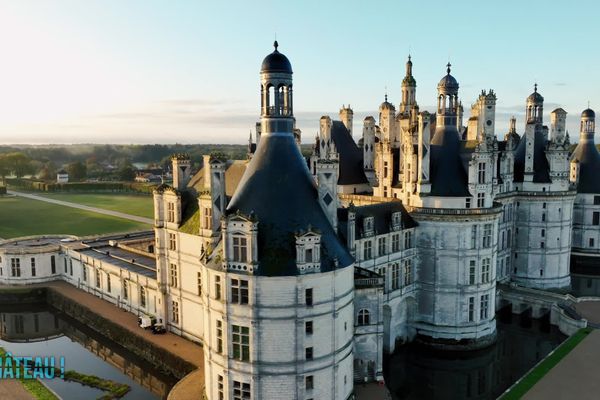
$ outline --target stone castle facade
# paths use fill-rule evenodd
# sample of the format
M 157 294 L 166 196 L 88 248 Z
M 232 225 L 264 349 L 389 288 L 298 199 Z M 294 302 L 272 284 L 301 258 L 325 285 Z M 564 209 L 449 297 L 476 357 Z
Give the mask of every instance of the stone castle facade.
M 580 141 L 572 152 L 565 126 L 566 111 L 552 110 L 550 129 L 543 122 L 543 98 L 537 89 L 527 98 L 525 131 L 519 136 L 514 118 L 503 140 L 498 140 L 495 124 L 496 93 L 484 90 L 476 100 L 465 126 L 458 81 L 451 75 L 450 64 L 439 84 L 435 114 L 418 109 L 412 60 L 408 59 L 399 108 L 384 99 L 377 118 L 365 117 L 361 141 L 353 141 L 353 113 L 349 105 L 341 109 L 339 122 L 324 115 L 311 157 L 304 159 L 299 151 L 300 131 L 294 126 L 292 65 L 276 46 L 260 66 L 261 121 L 257 126 L 256 144 L 249 142 L 249 160 L 227 160 L 205 155 L 203 168 L 194 175 L 188 155 L 173 156 L 173 185 L 160 185 L 154 193 L 154 233 L 79 241 L 75 238 L 54 237 L 13 240 L 0 245 L 0 281 L 16 285 L 60 278 L 134 313 L 154 315 L 174 332 L 204 345 L 206 398 L 210 399 L 351 399 L 354 381 L 382 379 L 382 356 L 406 341 L 416 340 L 441 348 L 480 348 L 495 341 L 498 284 L 504 282 L 541 290 L 568 291 L 571 268 L 592 268 L 600 252 L 600 157 L 594 143 L 595 115 L 589 108 L 582 113 Z

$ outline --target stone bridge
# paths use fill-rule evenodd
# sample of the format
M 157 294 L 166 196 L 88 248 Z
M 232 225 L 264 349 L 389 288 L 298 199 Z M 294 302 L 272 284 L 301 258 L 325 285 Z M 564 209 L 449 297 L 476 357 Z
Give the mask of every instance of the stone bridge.
M 497 285 L 497 297 L 496 309 L 497 311 L 506 307 L 510 306 L 512 313 L 516 314 L 531 313 L 532 318 L 540 318 L 550 313 L 550 323 L 557 326 L 561 332 L 567 335 L 571 335 L 580 329 L 588 326 L 588 321 L 580 316 L 576 310 L 575 305 L 581 302 L 594 301 L 600 301 L 600 297 L 575 297 L 570 294 L 560 293 L 536 289 L 525 288 L 514 283 Z

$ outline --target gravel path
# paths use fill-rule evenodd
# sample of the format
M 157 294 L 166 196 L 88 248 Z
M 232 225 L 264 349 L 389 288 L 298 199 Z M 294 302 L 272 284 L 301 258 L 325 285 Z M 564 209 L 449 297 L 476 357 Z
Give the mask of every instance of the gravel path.
M 83 210 L 130 220 L 137 222 L 149 224 L 153 225 L 154 221 L 151 219 L 132 215 L 116 211 L 108 210 L 84 205 L 76 203 L 59 200 L 54 199 L 27 193 L 20 192 L 9 190 L 9 194 L 26 198 L 64 206 Z

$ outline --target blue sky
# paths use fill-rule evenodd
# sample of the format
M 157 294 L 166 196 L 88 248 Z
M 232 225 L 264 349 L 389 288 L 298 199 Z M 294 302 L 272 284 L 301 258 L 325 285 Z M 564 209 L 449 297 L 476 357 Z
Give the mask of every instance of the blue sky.
M 0 1 L 0 143 L 66 143 L 77 142 L 160 143 L 244 143 L 259 116 L 259 68 L 263 57 L 270 52 L 276 34 L 282 51 L 290 58 L 294 69 L 295 114 L 306 142 L 317 132 L 319 115 L 336 115 L 341 105 L 350 103 L 355 111 L 355 132 L 359 132 L 362 119 L 369 114 L 375 115 L 387 89 L 390 100 L 398 104 L 407 53 L 412 53 L 417 84 L 417 99 L 422 108 L 432 110 L 438 82 L 449 59 L 453 65 L 452 72 L 461 85 L 460 94 L 468 118 L 470 106 L 482 88 L 493 88 L 498 95 L 496 134 L 504 135 L 511 114 L 517 115 L 519 132 L 523 132 L 523 106 L 536 81 L 546 101 L 545 120 L 549 123 L 549 112 L 558 105 L 567 110 L 571 137 L 576 140 L 579 114 L 590 100 L 592 108 L 600 103 L 599 51 L 600 25 L 598 21 L 600 5 L 592 1 L 560 3 L 544 1 L 379 2 L 349 1 L 134 1 L 110 0 L 62 1 Z

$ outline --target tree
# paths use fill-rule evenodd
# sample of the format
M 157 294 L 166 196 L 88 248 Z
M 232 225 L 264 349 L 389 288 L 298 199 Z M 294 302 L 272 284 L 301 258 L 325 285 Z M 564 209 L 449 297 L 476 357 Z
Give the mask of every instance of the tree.
M 18 178 L 24 177 L 22 176 L 33 173 L 31 159 L 23 153 L 19 152 L 14 153 L 10 153 L 6 155 L 9 170 Z
M 47 161 L 42 167 L 38 175 L 38 178 L 43 180 L 46 181 L 52 181 L 56 179 L 56 175 L 57 171 L 55 166 L 53 162 L 51 161 Z
M 2 181 L 5 185 L 5 177 L 10 174 L 11 170 L 8 157 L 4 154 L 0 154 L 0 176 L 2 179 Z
M 85 179 L 87 175 L 87 166 L 80 161 L 70 163 L 67 167 L 67 171 L 69 175 L 69 181 L 81 181 Z
M 118 176 L 120 180 L 125 181 L 132 181 L 135 179 L 136 175 L 136 171 L 133 166 L 129 165 L 123 165 L 118 171 Z

